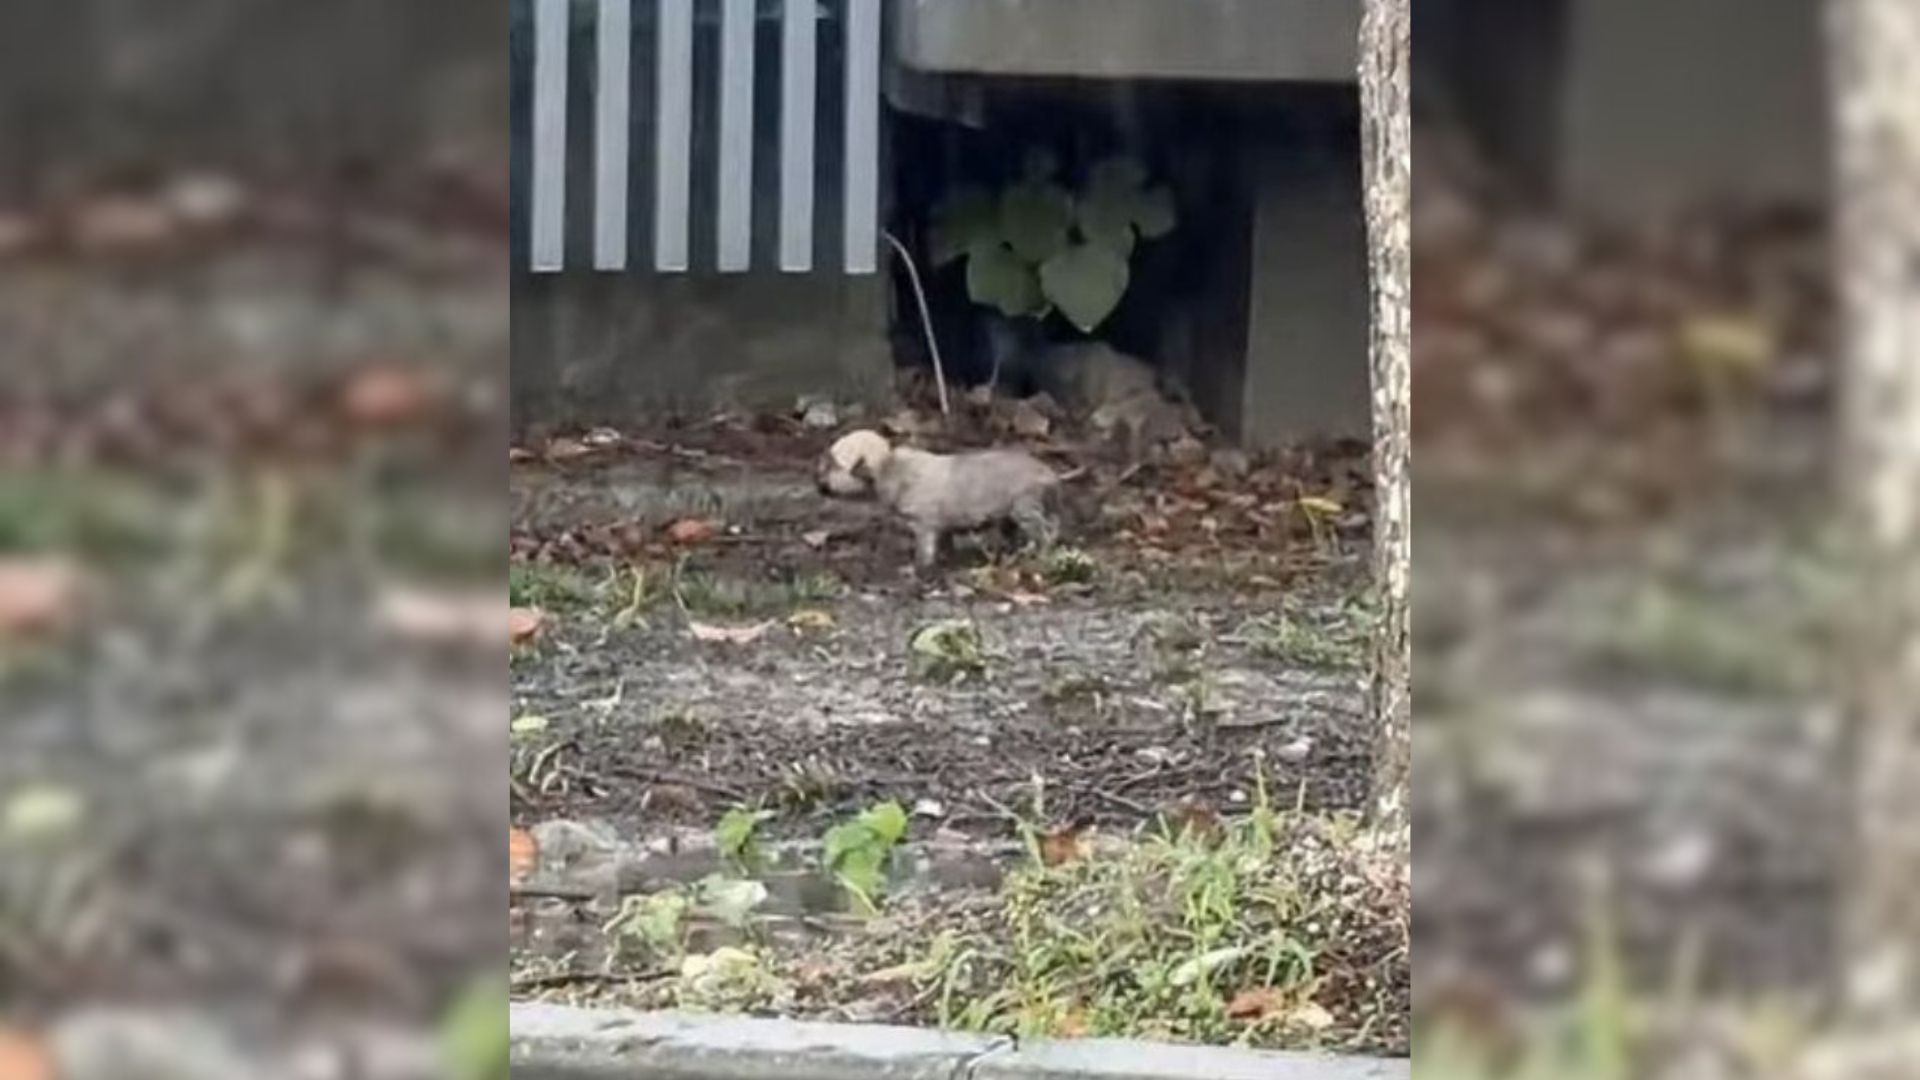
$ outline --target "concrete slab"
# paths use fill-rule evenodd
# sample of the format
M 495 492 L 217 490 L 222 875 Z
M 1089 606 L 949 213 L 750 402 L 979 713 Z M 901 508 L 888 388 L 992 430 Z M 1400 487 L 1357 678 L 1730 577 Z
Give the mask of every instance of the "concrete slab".
M 1000 1051 L 986 1057 L 969 1073 L 971 1080 L 1403 1080 L 1411 1075 L 1410 1063 L 1402 1059 L 1383 1059 L 1297 1053 L 1264 1052 L 1225 1048 L 1163 1045 L 1121 1040 L 1025 1042 L 1015 1050 Z
M 516 1080 L 725 1080 L 950 1080 L 964 1075 L 968 1065 L 1007 1043 L 1003 1040 L 920 1029 L 586 1009 L 540 1004 L 515 1004 L 511 1012 L 512 1046 L 511 1071 Z
M 922 1029 L 593 1009 L 528 1003 L 512 1005 L 512 1070 L 516 1080 L 628 1080 L 642 1076 L 658 1080 L 1404 1080 L 1412 1074 L 1407 1060 L 1164 1045 L 1119 1040 L 1051 1041 L 1016 1044 L 1013 1040 Z
M 897 60 L 908 67 L 929 72 L 1089 78 L 1169 78 L 1220 81 L 1354 81 L 1359 10 L 1358 0 L 969 0 L 898 0 L 893 10 Z

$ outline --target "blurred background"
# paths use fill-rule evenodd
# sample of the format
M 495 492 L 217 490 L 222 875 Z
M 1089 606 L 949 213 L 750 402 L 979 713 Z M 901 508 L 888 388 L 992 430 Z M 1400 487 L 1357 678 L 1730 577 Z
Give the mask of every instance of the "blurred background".
M 500 944 L 505 609 L 500 598 L 507 308 L 506 4 L 196 0 L 186 3 L 24 0 L 0 8 L 0 1078 L 481 1076 L 505 1059 Z
M 1849 579 L 1833 481 L 1837 361 L 1827 222 L 1832 172 L 1822 3 L 1422 0 L 1415 15 L 1414 321 L 1416 560 L 1417 1020 L 1421 1076 L 1789 1076 L 1837 971 L 1842 865 L 1851 825 L 1832 666 Z M 1916 1076 L 1912 1057 L 1882 1076 Z

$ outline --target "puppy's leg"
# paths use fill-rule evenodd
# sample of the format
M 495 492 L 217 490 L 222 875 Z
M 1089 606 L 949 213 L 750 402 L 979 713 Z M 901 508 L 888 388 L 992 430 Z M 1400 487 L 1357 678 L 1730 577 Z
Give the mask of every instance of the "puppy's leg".
M 1056 540 L 1056 530 L 1054 524 L 1039 499 L 1022 499 L 1013 506 L 1010 516 L 1030 545 L 1043 552 L 1051 548 Z
M 937 561 L 941 535 L 939 530 L 931 525 L 917 522 L 912 525 L 915 544 L 915 561 L 918 568 L 924 570 L 931 569 Z

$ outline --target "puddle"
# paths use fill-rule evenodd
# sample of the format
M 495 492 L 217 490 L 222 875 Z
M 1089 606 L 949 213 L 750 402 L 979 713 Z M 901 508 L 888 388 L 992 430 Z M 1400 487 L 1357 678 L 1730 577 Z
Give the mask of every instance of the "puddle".
M 767 891 L 744 930 L 696 907 L 686 917 L 687 949 L 699 952 L 752 940 L 793 947 L 819 945 L 858 931 L 869 922 L 843 886 L 822 865 L 820 844 L 811 842 L 768 845 L 751 873 L 744 871 L 708 844 L 610 842 L 600 830 L 566 822 L 549 822 L 534 830 L 542 851 L 541 867 L 516 890 L 516 913 L 511 932 L 512 948 L 593 963 L 606 958 L 609 946 L 603 929 L 627 897 L 655 894 L 678 888 L 696 896 L 702 883 L 714 879 L 758 881 Z M 1023 846 L 1007 843 L 904 844 L 892 857 L 886 888 L 887 905 L 998 889 L 1009 869 L 1027 856 Z

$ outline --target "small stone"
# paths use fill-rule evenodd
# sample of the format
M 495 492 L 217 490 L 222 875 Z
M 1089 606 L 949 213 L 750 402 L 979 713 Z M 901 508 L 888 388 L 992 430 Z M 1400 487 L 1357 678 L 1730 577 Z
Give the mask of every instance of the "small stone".
M 51 1040 L 59 1074 L 65 1080 L 249 1080 L 262 1074 L 262 1063 L 243 1056 L 231 1036 L 200 1018 L 183 1014 L 101 1009 L 68 1015 L 54 1030 Z
M 230 223 L 244 211 L 247 201 L 246 191 L 238 182 L 227 176 L 209 173 L 197 173 L 180 177 L 167 187 L 163 200 L 182 220 L 198 226 L 216 226 Z
M 820 399 L 802 401 L 801 414 L 802 423 L 809 428 L 816 430 L 829 430 L 838 426 L 841 420 L 838 409 L 831 401 Z
M 1013 406 L 1010 418 L 1010 426 L 1017 436 L 1027 439 L 1045 439 L 1051 431 L 1051 420 L 1042 412 L 1028 401 L 1020 401 Z
M 1215 471 L 1224 476 L 1239 479 L 1245 478 L 1251 471 L 1251 461 L 1247 452 L 1234 448 L 1222 448 L 1214 451 L 1210 457 L 1210 464 Z
M 1186 434 L 1174 439 L 1167 447 L 1168 460 L 1175 465 L 1184 466 L 1195 466 L 1207 460 L 1208 455 L 1206 447 L 1201 441 L 1190 434 Z

